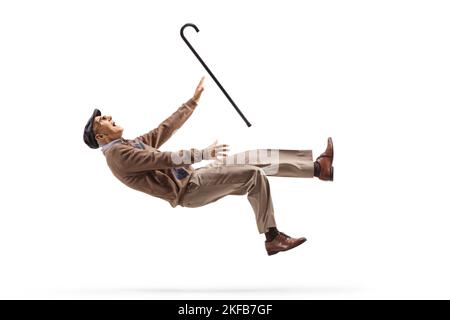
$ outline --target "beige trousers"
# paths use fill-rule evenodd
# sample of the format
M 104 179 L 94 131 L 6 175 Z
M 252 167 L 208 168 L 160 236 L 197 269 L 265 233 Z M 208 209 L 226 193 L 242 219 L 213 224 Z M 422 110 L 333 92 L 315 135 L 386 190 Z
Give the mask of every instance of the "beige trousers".
M 232 155 L 222 160 L 215 161 L 207 166 L 196 169 L 191 176 L 186 190 L 179 204 L 185 207 L 199 207 L 215 201 L 228 195 L 242 195 L 246 194 L 255 214 L 258 231 L 263 234 L 271 227 L 276 227 L 269 183 L 266 176 L 313 178 L 314 174 L 314 168 L 311 149 L 303 151 L 297 150 L 259 149 Z

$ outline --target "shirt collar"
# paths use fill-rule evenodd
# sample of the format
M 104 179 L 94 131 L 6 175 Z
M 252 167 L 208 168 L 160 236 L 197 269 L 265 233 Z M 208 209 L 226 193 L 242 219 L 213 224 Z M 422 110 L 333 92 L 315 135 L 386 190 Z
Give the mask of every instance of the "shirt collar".
M 108 150 L 114 145 L 118 143 L 122 142 L 122 138 L 121 138 L 114 140 L 102 146 L 101 151 L 104 153 Z

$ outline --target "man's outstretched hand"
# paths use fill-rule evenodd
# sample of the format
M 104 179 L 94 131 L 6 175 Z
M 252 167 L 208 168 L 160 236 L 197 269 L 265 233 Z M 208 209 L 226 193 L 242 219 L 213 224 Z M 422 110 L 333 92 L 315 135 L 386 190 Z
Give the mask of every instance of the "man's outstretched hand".
M 203 85 L 205 77 L 202 77 L 195 91 L 194 95 L 192 99 L 193 100 L 197 103 L 198 103 L 202 93 L 204 89 L 204 87 Z
M 213 144 L 206 148 L 202 150 L 202 159 L 207 160 L 214 160 L 218 158 L 219 156 L 222 157 L 226 157 L 227 153 L 229 150 L 229 145 L 223 144 L 217 144 L 217 139 Z

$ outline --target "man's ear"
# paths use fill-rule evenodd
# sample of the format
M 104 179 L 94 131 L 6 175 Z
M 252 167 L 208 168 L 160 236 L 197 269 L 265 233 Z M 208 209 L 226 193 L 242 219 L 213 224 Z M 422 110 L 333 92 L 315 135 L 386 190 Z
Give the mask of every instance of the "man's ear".
M 100 140 L 104 138 L 104 135 L 102 134 L 96 134 L 95 137 L 96 140 Z

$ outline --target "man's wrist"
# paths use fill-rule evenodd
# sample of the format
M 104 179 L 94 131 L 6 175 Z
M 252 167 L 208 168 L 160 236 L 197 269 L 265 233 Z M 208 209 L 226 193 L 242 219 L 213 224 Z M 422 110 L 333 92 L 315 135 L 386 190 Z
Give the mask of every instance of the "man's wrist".
M 186 105 L 192 109 L 193 109 L 198 105 L 198 101 L 193 98 L 189 99 L 186 103 Z

